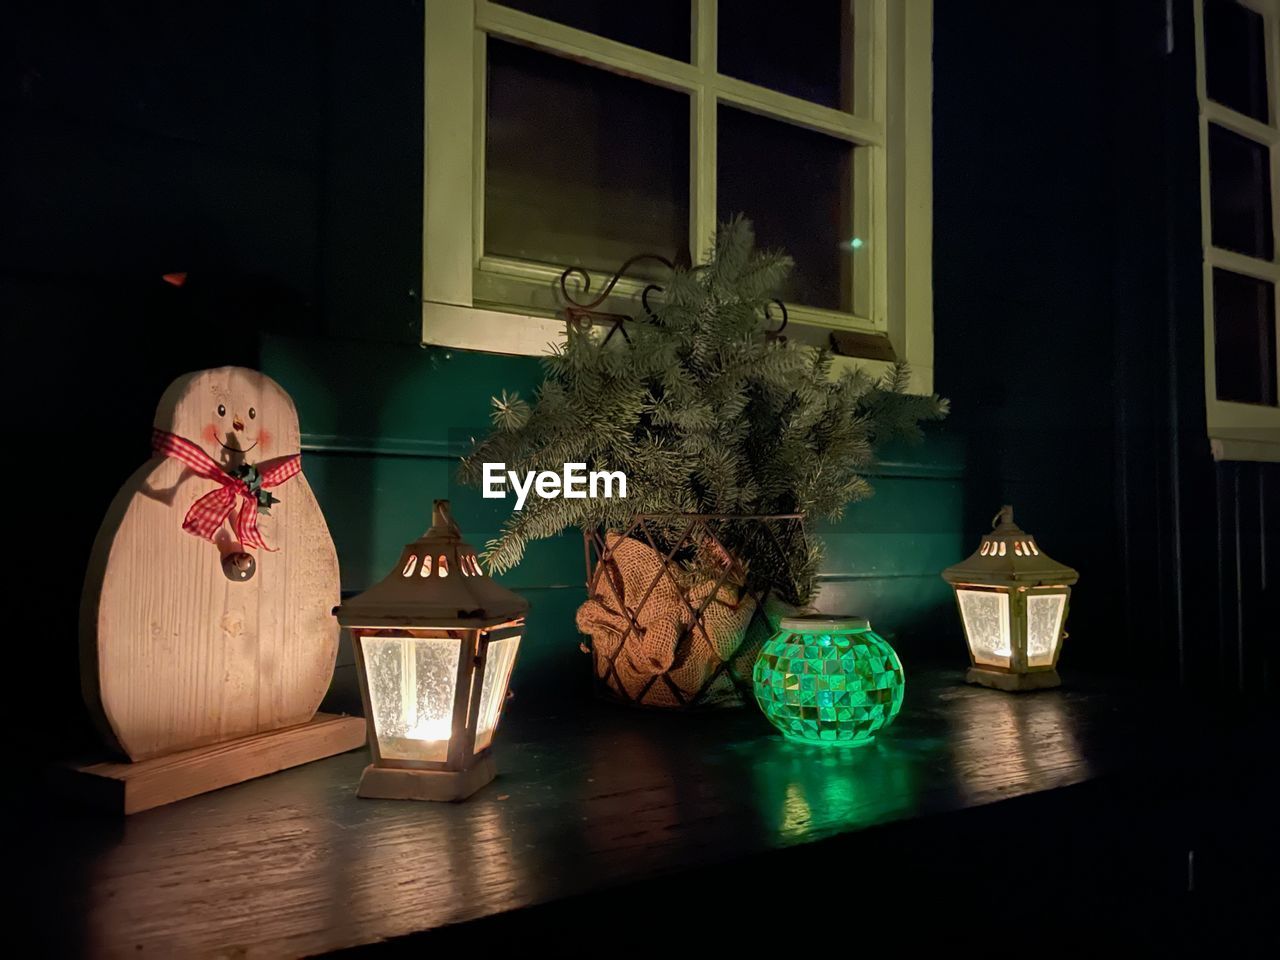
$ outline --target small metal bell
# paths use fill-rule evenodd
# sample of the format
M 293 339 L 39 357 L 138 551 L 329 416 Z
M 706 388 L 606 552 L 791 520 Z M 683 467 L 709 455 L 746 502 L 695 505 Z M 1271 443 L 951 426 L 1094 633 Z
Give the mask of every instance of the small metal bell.
M 244 582 L 252 579 L 256 571 L 256 560 L 251 554 L 244 552 L 235 552 L 224 555 L 221 562 L 223 572 L 228 579 L 237 582 Z

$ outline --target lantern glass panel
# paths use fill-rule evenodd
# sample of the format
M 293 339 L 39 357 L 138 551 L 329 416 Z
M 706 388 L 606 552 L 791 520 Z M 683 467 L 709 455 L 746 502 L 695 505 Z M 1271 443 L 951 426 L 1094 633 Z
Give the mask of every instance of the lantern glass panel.
M 452 727 L 461 641 L 454 637 L 429 637 L 366 635 L 362 640 L 371 710 L 380 753 L 386 759 L 442 762 L 447 760 Z
M 475 750 L 479 751 L 488 748 L 492 742 L 505 697 L 521 636 L 511 636 L 488 643 L 479 706 Z
M 1052 594 L 1028 594 L 1027 599 L 1027 662 L 1029 666 L 1053 666 L 1061 629 L 1066 600 L 1066 594 L 1056 593 Z
M 1012 656 L 1009 609 L 1009 596 L 1006 592 L 957 589 L 957 596 L 974 662 L 990 665 L 1008 667 Z

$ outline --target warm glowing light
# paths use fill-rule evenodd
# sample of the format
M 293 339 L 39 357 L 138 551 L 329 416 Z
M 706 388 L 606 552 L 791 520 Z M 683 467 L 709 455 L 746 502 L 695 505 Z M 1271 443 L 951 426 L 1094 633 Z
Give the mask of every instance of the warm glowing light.
M 1008 666 L 1012 652 L 1009 619 L 1009 594 L 1000 592 L 958 589 L 957 594 L 974 661 L 991 665 Z
M 486 749 L 491 744 L 510 679 L 521 636 L 512 636 L 489 643 L 477 721 L 476 750 Z
M 1014 523 L 1012 507 L 1004 506 L 993 522 L 993 531 L 982 539 L 980 546 L 968 559 L 945 569 L 943 577 L 954 589 L 972 664 L 967 676 L 968 681 L 1011 691 L 1058 686 L 1057 664 L 1062 644 L 1071 587 L 1079 579 L 1077 571 L 1043 554 L 1032 539 Z
M 388 576 L 337 609 L 339 624 L 352 630 L 373 761 L 362 774 L 358 796 L 383 799 L 462 800 L 484 786 L 496 774 L 491 749 L 507 697 L 528 603 L 484 575 L 450 513 L 447 501 L 437 500 L 430 529 L 406 547 Z
M 450 738 L 452 731 L 451 718 L 446 717 L 429 720 L 421 720 L 405 734 L 408 739 L 427 741 L 446 741 Z
M 1063 615 L 1066 604 L 1066 595 L 1062 593 L 1034 594 L 1027 597 L 1027 661 L 1029 666 L 1052 665 L 1061 631 Z
M 383 756 L 392 759 L 443 761 L 447 756 L 451 732 L 460 641 L 450 637 L 406 637 L 374 635 L 362 636 L 363 649 L 374 729 Z

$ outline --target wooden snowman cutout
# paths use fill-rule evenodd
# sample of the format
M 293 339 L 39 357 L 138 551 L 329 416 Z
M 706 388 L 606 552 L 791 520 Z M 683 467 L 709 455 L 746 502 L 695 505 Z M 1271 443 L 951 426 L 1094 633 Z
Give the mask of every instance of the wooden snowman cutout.
M 182 376 L 162 395 L 154 422 L 153 457 L 131 476 L 112 503 L 96 540 L 87 575 L 81 614 L 82 680 L 86 702 L 109 744 L 134 763 L 97 765 L 81 770 L 121 781 L 126 812 L 357 747 L 364 741 L 364 720 L 315 715 L 332 677 L 340 629 L 332 612 L 340 599 L 338 564 L 329 530 L 300 466 L 298 417 L 290 397 L 268 376 L 245 368 L 225 367 Z M 129 781 L 148 777 L 169 783 L 145 798 Z

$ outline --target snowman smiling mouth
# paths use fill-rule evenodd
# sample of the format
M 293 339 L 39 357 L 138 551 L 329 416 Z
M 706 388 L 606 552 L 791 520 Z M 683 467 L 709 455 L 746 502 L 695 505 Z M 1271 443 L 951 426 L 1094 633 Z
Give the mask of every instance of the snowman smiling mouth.
M 219 440 L 220 445 L 229 451 L 242 453 L 246 453 L 252 450 L 258 445 L 258 441 L 256 441 L 248 447 L 231 446 Z

